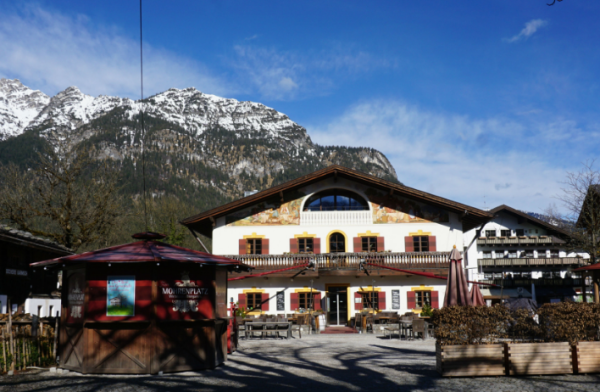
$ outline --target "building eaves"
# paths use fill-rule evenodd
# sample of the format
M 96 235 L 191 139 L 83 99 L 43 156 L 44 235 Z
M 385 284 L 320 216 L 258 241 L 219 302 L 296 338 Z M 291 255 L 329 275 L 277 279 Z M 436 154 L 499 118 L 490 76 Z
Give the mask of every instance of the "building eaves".
M 0 225 L 0 241 L 5 241 L 28 247 L 35 248 L 56 253 L 62 256 L 65 255 L 69 255 L 74 253 L 72 250 L 47 238 L 36 236 L 26 231 L 16 229 L 6 225 Z
M 463 221 L 463 227 L 465 231 L 483 224 L 493 218 L 493 214 L 464 204 L 453 201 L 409 187 L 338 165 L 332 165 L 325 168 L 265 190 L 184 219 L 180 223 L 207 236 L 212 238 L 212 227 L 215 220 L 220 217 L 243 209 L 265 200 L 276 198 L 285 198 L 285 192 L 306 186 L 332 176 L 343 178 L 343 177 L 394 193 L 415 200 L 438 206 L 451 211 L 458 213 Z
M 570 233 L 567 231 L 559 228 L 549 223 L 529 215 L 523 212 L 503 204 L 488 211 L 494 215 L 502 211 L 504 211 L 520 217 L 525 219 L 535 224 L 542 226 L 551 231 L 560 235 L 570 237 Z

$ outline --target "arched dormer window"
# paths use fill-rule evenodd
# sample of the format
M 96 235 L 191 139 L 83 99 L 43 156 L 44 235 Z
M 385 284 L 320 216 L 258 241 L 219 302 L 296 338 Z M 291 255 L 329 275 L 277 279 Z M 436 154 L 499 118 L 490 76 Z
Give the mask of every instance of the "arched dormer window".
M 304 211 L 355 211 L 370 210 L 367 201 L 362 196 L 350 191 L 342 189 L 329 189 L 311 196 L 304 206 Z

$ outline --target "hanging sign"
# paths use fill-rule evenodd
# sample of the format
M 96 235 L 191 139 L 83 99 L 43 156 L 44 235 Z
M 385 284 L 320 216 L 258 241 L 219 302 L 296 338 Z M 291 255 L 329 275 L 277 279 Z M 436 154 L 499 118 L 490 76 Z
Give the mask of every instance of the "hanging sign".
M 400 309 L 400 291 L 398 290 L 392 290 L 392 309 Z
M 277 306 L 277 311 L 285 311 L 285 299 L 284 292 L 282 291 L 278 292 L 277 293 L 277 298 L 276 296 Z
M 113 317 L 134 316 L 135 302 L 135 276 L 107 276 L 107 299 L 107 316 Z
M 83 317 L 84 293 L 85 277 L 83 272 L 77 272 L 70 275 L 68 281 L 68 291 L 66 304 L 67 312 L 67 323 L 82 321 Z

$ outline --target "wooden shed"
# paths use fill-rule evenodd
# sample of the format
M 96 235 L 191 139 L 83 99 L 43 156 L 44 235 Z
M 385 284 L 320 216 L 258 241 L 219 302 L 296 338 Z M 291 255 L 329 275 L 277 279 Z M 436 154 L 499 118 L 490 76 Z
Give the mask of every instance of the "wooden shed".
M 141 233 L 132 236 L 140 241 L 95 251 L 31 264 L 32 267 L 59 268 L 63 269 L 62 310 L 59 346 L 60 367 L 84 373 L 116 373 L 149 374 L 215 368 L 227 359 L 227 273 L 232 270 L 248 270 L 247 266 L 237 261 L 160 242 L 164 236 L 154 233 Z

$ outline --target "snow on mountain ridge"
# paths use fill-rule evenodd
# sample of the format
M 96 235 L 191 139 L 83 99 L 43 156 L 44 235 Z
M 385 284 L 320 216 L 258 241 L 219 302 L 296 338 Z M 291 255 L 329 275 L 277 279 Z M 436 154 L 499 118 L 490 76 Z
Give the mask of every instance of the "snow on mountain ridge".
M 304 128 L 295 123 L 286 115 L 259 103 L 220 97 L 203 93 L 191 87 L 184 89 L 172 88 L 144 100 L 143 107 L 146 113 L 178 125 L 197 137 L 211 127 L 220 127 L 227 131 L 234 132 L 239 136 L 270 138 L 278 138 L 302 145 L 309 138 Z M 131 119 L 139 113 L 142 103 L 130 99 L 102 95 L 97 97 L 84 94 L 76 87 L 70 87 L 58 93 L 52 98 L 23 86 L 18 80 L 1 79 L 0 85 L 0 140 L 21 134 L 25 129 L 43 126 L 46 133 L 57 128 L 72 130 L 90 122 L 117 107 L 125 107 Z M 6 91 L 20 91 L 21 96 L 11 95 Z
M 25 86 L 17 79 L 12 80 L 2 78 L 0 81 L 0 140 L 20 134 L 23 130 L 38 114 L 49 102 L 51 98 L 40 91 L 31 89 Z

